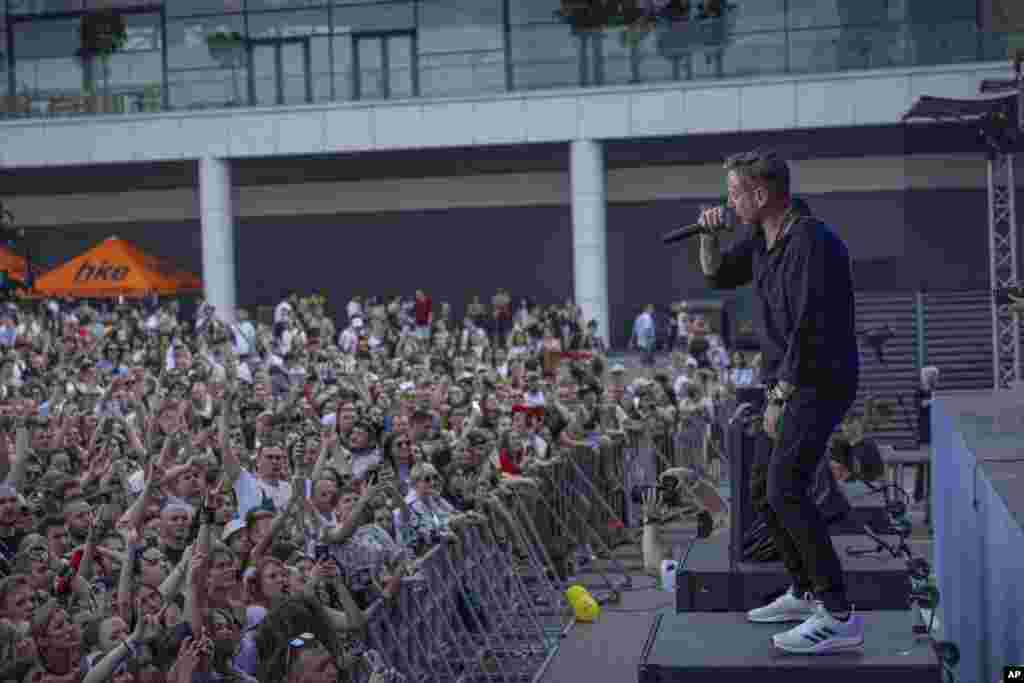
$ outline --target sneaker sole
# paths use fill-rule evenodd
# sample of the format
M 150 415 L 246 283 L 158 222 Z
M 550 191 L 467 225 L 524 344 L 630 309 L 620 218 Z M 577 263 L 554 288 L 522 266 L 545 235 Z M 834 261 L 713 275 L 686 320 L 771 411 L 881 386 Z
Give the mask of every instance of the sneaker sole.
M 863 651 L 864 640 L 860 639 L 856 641 L 847 640 L 843 641 L 840 640 L 816 644 L 809 648 L 798 648 L 790 647 L 779 643 L 773 639 L 773 643 L 774 647 L 784 652 L 791 654 L 814 655 L 823 655 L 838 654 Z
M 813 611 L 809 610 L 805 612 L 789 612 L 771 616 L 759 617 L 753 616 L 748 614 L 748 621 L 752 623 L 772 624 L 781 623 L 801 623 L 805 621 L 813 615 Z

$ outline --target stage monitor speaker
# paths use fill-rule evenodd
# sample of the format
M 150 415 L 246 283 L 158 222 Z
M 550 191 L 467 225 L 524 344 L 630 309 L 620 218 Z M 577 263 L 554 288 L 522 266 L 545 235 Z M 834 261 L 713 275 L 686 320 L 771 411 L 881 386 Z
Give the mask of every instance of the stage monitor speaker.
M 731 421 L 726 434 L 726 450 L 730 468 L 730 558 L 732 566 L 743 560 L 743 540 L 747 530 L 751 528 L 757 518 L 751 499 L 750 483 L 753 466 L 757 463 L 767 463 L 771 455 L 772 443 L 759 427 L 751 428 L 751 420 L 762 419 L 764 397 L 763 390 L 749 397 L 756 400 L 760 397 L 759 402 L 753 403 L 749 411 L 739 418 Z M 744 403 L 742 396 L 738 395 L 738 402 Z

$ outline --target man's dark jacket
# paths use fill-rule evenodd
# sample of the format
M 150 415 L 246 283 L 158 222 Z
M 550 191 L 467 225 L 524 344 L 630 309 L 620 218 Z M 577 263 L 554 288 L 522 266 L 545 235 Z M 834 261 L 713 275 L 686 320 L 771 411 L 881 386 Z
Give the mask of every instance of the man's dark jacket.
M 720 269 L 706 280 L 714 289 L 732 289 L 753 283 L 758 297 L 760 310 L 759 331 L 762 355 L 762 378 L 767 381 L 782 380 L 798 387 L 807 386 L 831 393 L 855 392 L 859 378 L 859 355 L 855 326 L 855 309 L 851 260 L 845 244 L 824 222 L 802 213 L 768 250 L 763 228 L 756 227 L 723 252 Z

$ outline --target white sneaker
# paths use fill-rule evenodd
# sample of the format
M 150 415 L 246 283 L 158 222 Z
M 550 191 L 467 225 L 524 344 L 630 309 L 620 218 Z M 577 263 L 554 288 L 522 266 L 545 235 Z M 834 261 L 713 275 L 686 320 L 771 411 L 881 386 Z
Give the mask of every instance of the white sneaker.
M 767 606 L 754 609 L 748 612 L 748 620 L 757 623 L 772 623 L 803 622 L 815 613 L 814 604 L 807 593 L 803 599 L 797 597 L 794 588 L 791 587 L 788 591 Z
M 841 621 L 832 616 L 820 603 L 816 603 L 814 615 L 798 626 L 773 637 L 775 647 L 785 652 L 793 654 L 822 655 L 861 650 L 864 643 L 863 619 L 852 609 L 848 621 Z

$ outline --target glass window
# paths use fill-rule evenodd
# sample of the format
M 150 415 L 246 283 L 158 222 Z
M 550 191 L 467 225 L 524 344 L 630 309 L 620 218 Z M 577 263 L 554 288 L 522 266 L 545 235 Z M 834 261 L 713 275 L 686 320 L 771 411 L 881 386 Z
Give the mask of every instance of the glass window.
M 212 49 L 207 43 L 207 37 L 215 33 L 245 33 L 243 18 L 239 15 L 222 15 L 187 19 L 169 20 L 167 25 L 168 47 L 168 82 L 170 105 L 174 108 L 199 108 L 245 102 L 248 98 L 246 86 L 247 79 L 246 54 L 243 46 L 233 49 Z
M 496 93 L 505 91 L 505 63 L 503 51 L 472 51 L 463 53 L 431 54 L 421 54 L 419 58 L 421 95 L 428 97 L 454 96 L 477 93 Z
M 12 47 L 16 61 L 14 76 L 16 93 L 26 98 L 24 107 L 18 106 L 20 112 L 29 107 L 33 113 L 41 115 L 49 113 L 84 113 L 88 111 L 86 88 L 96 71 L 76 56 L 79 46 L 78 19 L 53 19 L 15 23 L 12 28 L 14 43 Z
M 517 63 L 532 61 L 550 62 L 559 61 L 569 61 L 576 65 L 579 51 L 579 38 L 573 35 L 568 26 L 559 24 L 512 28 L 510 39 L 510 50 L 513 61 Z
M 876 36 L 880 33 L 878 27 L 853 27 L 840 29 L 837 34 L 836 51 L 836 66 L 841 71 L 876 68 L 885 64 L 878 64 L 879 58 L 885 59 L 885 56 L 876 54 L 877 50 Z
M 310 10 L 290 12 L 281 12 L 250 14 L 248 26 L 250 38 L 283 38 L 314 35 L 321 35 L 325 36 L 329 34 L 328 14 L 326 8 L 319 10 Z
M 556 15 L 560 3 L 555 0 L 509 0 L 509 17 L 511 25 L 519 25 L 535 23 L 560 23 L 561 21 Z
M 373 37 L 375 38 L 361 38 L 356 41 L 356 48 L 359 67 L 358 80 L 360 99 L 378 99 L 387 97 L 388 87 L 386 75 L 384 68 L 384 38 Z
M 766 31 L 777 31 L 784 30 L 786 25 L 786 6 L 787 0 L 745 0 L 735 3 L 736 7 L 731 14 L 734 33 L 744 33 Z
M 704 50 L 719 50 L 727 46 L 734 38 L 733 24 L 729 20 L 677 22 L 659 27 L 656 32 L 658 51 L 668 58 L 683 57 Z
M 354 42 L 358 68 L 353 77 L 353 91 L 358 99 L 400 99 L 414 96 L 412 34 L 407 35 L 363 35 L 354 37 Z
M 125 14 L 127 40 L 120 52 L 159 52 L 161 48 L 161 36 L 160 15 L 155 14 Z
M 163 4 L 168 15 L 179 17 L 184 16 L 230 14 L 243 11 L 243 0 L 164 0 Z
M 906 33 L 901 25 L 886 24 L 881 27 L 872 30 L 870 36 L 872 43 L 872 68 L 899 67 L 907 65 L 908 55 L 908 42 Z
M 1005 60 L 1008 53 L 1009 45 L 1009 34 L 1002 34 L 983 32 L 980 36 L 979 40 L 981 44 L 978 56 L 978 61 L 1001 61 Z
M 625 31 L 609 31 L 601 34 L 600 46 L 603 62 L 602 84 L 606 85 L 621 84 L 626 84 L 637 81 L 639 75 L 634 73 L 634 52 L 627 42 Z
M 80 11 L 88 7 L 86 0 L 9 0 L 8 12 L 13 15 L 25 15 L 49 13 Z
M 886 0 L 832 0 L 824 2 L 820 0 L 789 0 L 789 25 L 791 29 L 837 27 L 843 25 L 873 25 L 884 21 L 887 15 Z
M 348 100 L 354 98 L 354 86 L 352 54 L 353 50 L 352 39 L 348 36 L 340 36 L 336 35 L 331 38 L 333 46 L 333 97 L 337 100 Z
M 674 60 L 666 58 L 657 51 L 657 37 L 656 32 L 651 32 L 637 45 L 635 57 L 637 73 L 641 82 L 657 82 L 679 80 L 685 72 L 678 59 Z
M 781 73 L 785 71 L 786 51 L 785 34 L 772 32 L 734 36 L 723 50 L 723 71 L 726 76 L 738 76 Z M 700 60 L 707 66 L 707 60 Z
M 386 4 L 366 4 L 338 6 L 333 9 L 335 33 L 347 33 L 396 30 L 411 30 L 415 28 L 415 10 L 413 2 L 395 2 Z
M 580 78 L 580 39 L 572 34 L 568 26 L 560 24 L 513 27 L 510 37 L 510 48 L 513 65 L 513 89 L 528 89 L 578 86 Z
M 6 16 L 0 13 L 0 72 L 0 95 L 7 95 L 9 88 L 9 80 L 7 71 L 8 65 L 8 55 L 9 55 L 7 43 Z M 10 102 L 0 113 L 10 113 Z
M 932 23 L 953 21 L 958 19 L 975 21 L 977 17 L 977 8 L 975 2 L 956 2 L 952 1 L 938 2 L 931 0 L 888 0 L 888 20 L 897 22 Z
M 281 45 L 281 74 L 284 102 L 289 104 L 296 103 L 304 103 L 312 100 L 312 89 L 309 82 L 307 64 L 309 44 L 304 42 L 286 42 Z
M 162 71 L 162 54 L 160 48 L 160 14 L 131 14 L 125 16 L 128 39 L 128 45 L 123 52 L 116 53 L 109 59 L 109 91 L 127 99 L 122 103 L 127 111 L 138 111 L 146 97 L 147 88 L 159 87 L 163 80 Z
M 80 47 L 79 27 L 80 21 L 76 18 L 70 19 L 52 19 L 14 22 L 13 27 L 15 57 L 19 60 L 70 58 L 75 57 Z
M 244 34 L 245 30 L 243 18 L 238 15 L 222 16 L 167 21 L 168 51 L 168 62 L 170 70 L 201 68 L 211 68 L 220 66 L 221 61 L 207 45 L 208 36 L 218 33 L 235 33 Z
M 792 31 L 789 36 L 790 71 L 794 73 L 810 73 L 833 72 L 838 70 L 837 51 L 836 47 L 840 39 L 840 31 L 836 29 L 824 29 L 820 30 L 812 30 Z
M 311 62 L 313 89 L 313 97 L 315 102 L 323 102 L 332 100 L 331 79 L 332 66 L 331 64 L 330 45 L 332 38 L 328 36 L 310 38 Z
M 969 62 L 978 60 L 978 32 L 975 20 L 967 21 L 947 22 L 934 25 L 908 24 L 905 29 L 910 60 L 912 64 L 925 66 Z
M 277 74 L 276 49 L 274 45 L 261 44 L 252 46 L 250 59 L 252 83 L 253 104 L 259 106 L 271 106 L 277 103 L 277 87 L 278 83 Z
M 324 7 L 328 4 L 327 0 L 247 0 L 247 4 L 246 8 L 248 11 L 269 10 L 292 9 L 297 9 L 313 7 Z
M 470 50 L 503 50 L 503 18 L 501 0 L 420 0 L 418 17 L 418 44 L 420 53 L 437 52 L 460 52 Z

